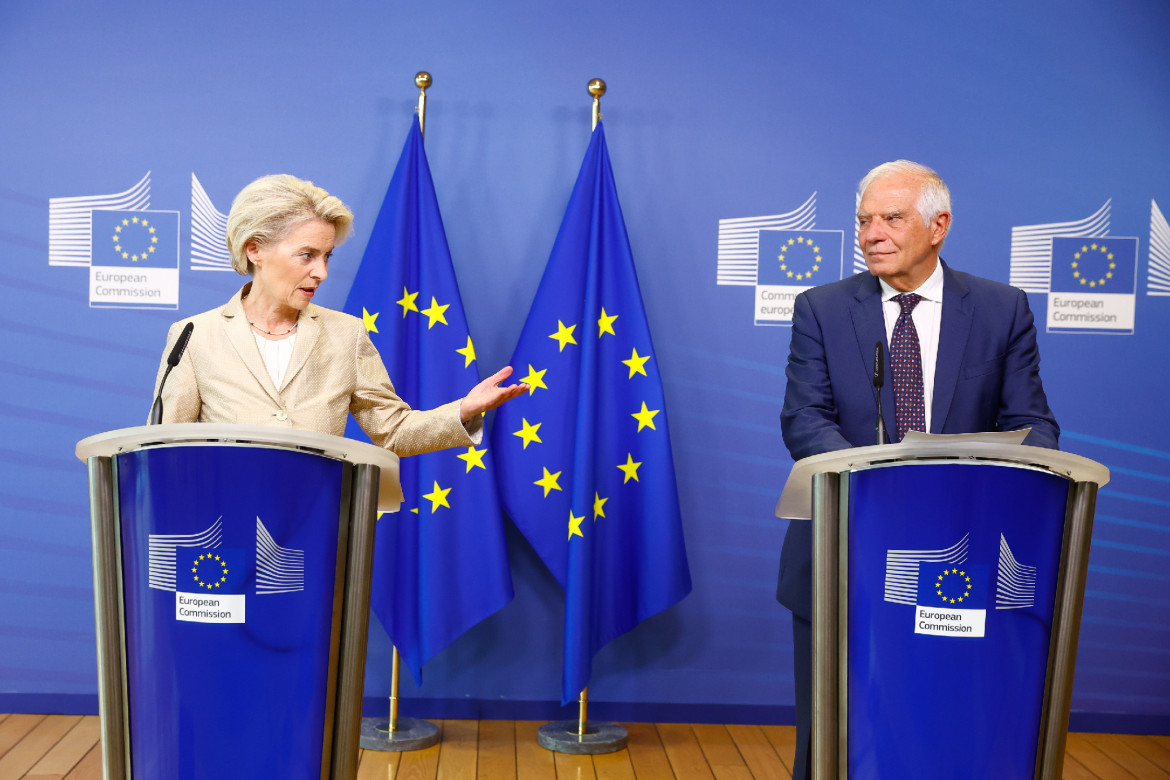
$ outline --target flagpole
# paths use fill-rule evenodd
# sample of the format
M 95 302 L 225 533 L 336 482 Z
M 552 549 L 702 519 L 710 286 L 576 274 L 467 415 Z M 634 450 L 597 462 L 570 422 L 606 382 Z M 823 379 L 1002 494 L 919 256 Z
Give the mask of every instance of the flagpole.
M 360 745 L 362 749 L 390 752 L 400 752 L 423 749 L 439 743 L 439 728 L 428 721 L 411 718 L 399 720 L 398 713 L 401 657 L 398 648 L 394 645 L 392 656 L 391 683 L 388 719 L 365 718 L 362 722 Z M 426 90 L 433 82 L 431 74 L 420 70 L 413 79 L 420 92 L 417 109 L 420 133 L 425 136 Z
M 587 733 L 587 727 L 588 723 L 587 719 L 588 701 L 588 688 L 587 686 L 581 690 L 579 698 L 578 731 L 578 736 L 585 736 Z
M 592 109 L 592 130 L 595 130 L 601 118 L 600 105 L 600 97 L 606 93 L 606 83 L 601 78 L 595 78 L 590 80 L 587 86 L 588 93 L 593 96 Z
M 580 691 L 578 703 L 578 721 L 559 721 L 547 724 L 538 729 L 538 744 L 552 751 L 573 754 L 601 754 L 615 752 L 627 747 L 628 731 L 616 723 L 600 722 L 589 723 L 587 718 L 588 704 L 588 686 Z M 601 118 L 600 97 L 606 93 L 606 83 L 601 78 L 594 78 L 587 83 L 587 91 L 592 97 L 592 131 L 596 129 Z
M 421 71 L 416 74 L 414 81 L 416 85 L 420 88 L 420 92 L 417 110 L 420 127 L 420 132 L 425 138 L 426 97 L 426 90 L 433 82 L 431 74 L 425 71 Z

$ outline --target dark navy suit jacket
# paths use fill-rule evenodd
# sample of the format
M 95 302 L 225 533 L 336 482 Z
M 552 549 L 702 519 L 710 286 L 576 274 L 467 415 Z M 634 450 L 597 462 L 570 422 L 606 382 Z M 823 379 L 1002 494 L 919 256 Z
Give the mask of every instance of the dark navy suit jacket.
M 951 434 L 1032 428 L 1024 444 L 1057 448 L 1059 429 L 1041 385 L 1035 325 L 1023 290 L 953 270 L 944 263 L 943 301 L 932 406 L 931 433 Z M 876 398 L 872 380 L 875 342 L 883 342 L 888 367 L 888 348 L 878 279 L 866 272 L 806 291 L 795 299 L 786 391 L 781 418 L 784 442 L 794 460 L 839 449 L 875 444 Z M 777 599 L 803 619 L 811 619 L 811 522 L 792 521 L 782 549 Z M 888 380 L 881 391 L 886 430 L 894 434 L 892 385 Z

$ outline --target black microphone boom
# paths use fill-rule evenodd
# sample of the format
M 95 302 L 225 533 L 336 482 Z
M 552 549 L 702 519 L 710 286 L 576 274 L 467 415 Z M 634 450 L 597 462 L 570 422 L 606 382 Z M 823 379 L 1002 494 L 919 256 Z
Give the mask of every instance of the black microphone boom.
M 162 395 L 162 390 L 171 370 L 179 363 L 188 343 L 194 328 L 193 322 L 188 322 L 184 328 L 167 358 L 167 368 L 160 382 L 158 393 L 152 407 L 149 424 L 153 425 L 161 423 L 163 414 Z
M 881 391 L 884 384 L 884 366 L 883 345 L 881 341 L 876 341 L 875 346 L 873 377 L 877 407 L 877 414 L 875 430 L 877 444 L 889 443 L 884 422 L 881 403 Z

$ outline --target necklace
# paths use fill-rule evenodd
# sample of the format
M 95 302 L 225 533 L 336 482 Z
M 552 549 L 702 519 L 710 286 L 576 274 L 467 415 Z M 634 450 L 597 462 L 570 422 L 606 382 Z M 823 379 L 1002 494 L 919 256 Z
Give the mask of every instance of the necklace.
M 281 332 L 272 332 L 265 329 L 250 321 L 249 320 L 249 325 L 262 333 L 272 336 L 282 336 L 290 334 L 296 330 L 299 323 L 294 323 L 288 330 Z

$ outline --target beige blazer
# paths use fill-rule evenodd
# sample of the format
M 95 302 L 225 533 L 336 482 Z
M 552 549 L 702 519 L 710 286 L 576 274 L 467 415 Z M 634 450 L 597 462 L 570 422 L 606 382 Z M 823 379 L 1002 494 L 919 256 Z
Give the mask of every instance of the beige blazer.
M 374 443 L 403 456 L 477 443 L 482 439 L 482 416 L 463 426 L 457 400 L 429 411 L 412 410 L 396 393 L 380 357 L 360 319 L 311 304 L 300 315 L 295 346 L 281 387 L 274 386 L 240 302 L 250 288 L 250 282 L 225 305 L 171 325 L 155 385 L 155 393 L 167 367 L 166 360 L 187 321 L 195 326 L 183 356 L 166 381 L 163 394 L 163 423 L 201 422 L 283 426 L 343 436 L 350 413 Z

